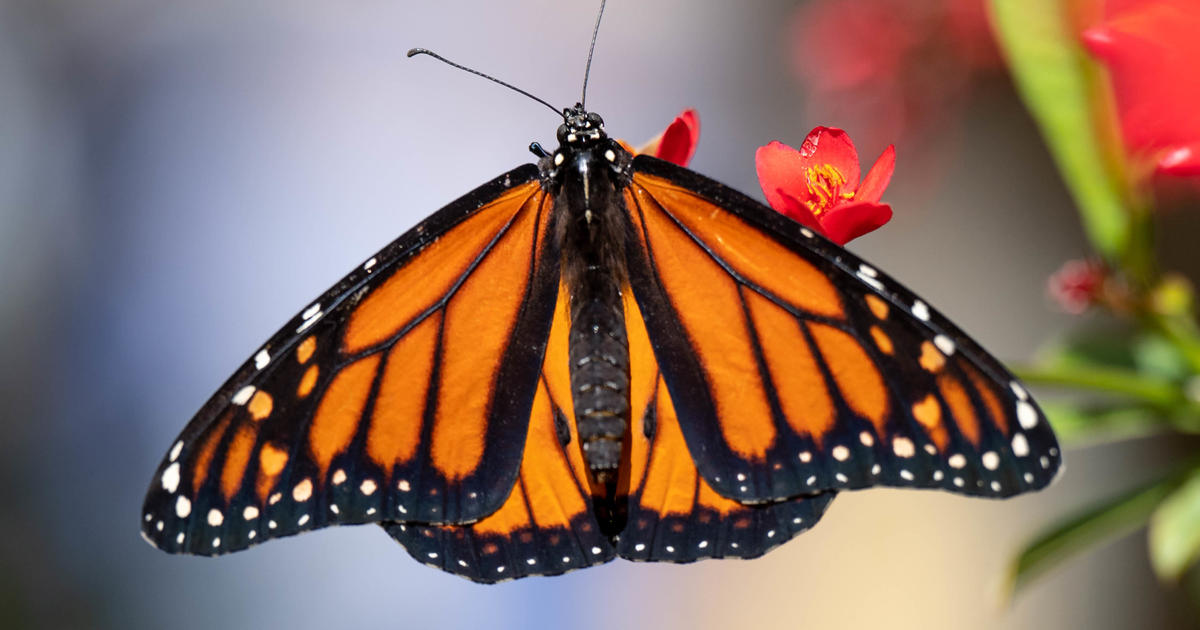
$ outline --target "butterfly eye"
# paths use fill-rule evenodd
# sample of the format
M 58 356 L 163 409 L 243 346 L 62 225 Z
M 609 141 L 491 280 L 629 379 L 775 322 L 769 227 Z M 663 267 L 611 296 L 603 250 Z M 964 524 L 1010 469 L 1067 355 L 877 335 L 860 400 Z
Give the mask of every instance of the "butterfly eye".
M 599 114 L 593 113 L 589 113 L 587 116 L 587 120 L 592 126 L 597 127 L 603 127 L 603 120 Z
M 568 125 L 564 124 L 559 126 L 556 133 L 557 139 L 560 144 L 565 144 L 569 133 Z

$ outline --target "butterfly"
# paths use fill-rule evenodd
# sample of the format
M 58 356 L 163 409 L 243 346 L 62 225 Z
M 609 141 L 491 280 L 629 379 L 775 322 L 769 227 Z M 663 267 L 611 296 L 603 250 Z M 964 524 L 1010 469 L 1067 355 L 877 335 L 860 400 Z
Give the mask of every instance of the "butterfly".
M 170 448 L 153 477 L 143 508 L 142 534 L 164 552 L 215 555 L 331 525 L 378 523 L 418 561 L 482 583 L 560 573 L 621 558 L 673 562 L 761 555 L 816 524 L 839 491 L 879 486 L 938 489 L 996 499 L 1042 488 L 1053 479 L 1062 461 L 1053 431 L 1027 391 L 1003 366 L 941 314 L 889 276 L 806 227 L 698 173 L 649 156 L 631 154 L 582 103 L 562 111 L 556 150 L 487 182 L 429 217 L 358 266 L 279 330 L 209 399 Z

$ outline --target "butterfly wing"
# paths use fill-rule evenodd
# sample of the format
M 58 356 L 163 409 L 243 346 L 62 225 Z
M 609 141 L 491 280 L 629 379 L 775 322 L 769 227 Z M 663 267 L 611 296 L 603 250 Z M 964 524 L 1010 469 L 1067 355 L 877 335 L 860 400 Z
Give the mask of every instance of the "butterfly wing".
M 609 539 L 600 532 L 593 510 L 586 470 L 575 426 L 568 371 L 566 293 L 561 290 L 528 427 L 528 436 L 517 482 L 512 493 L 498 511 L 473 524 L 439 526 L 397 522 L 385 524 L 387 531 L 419 561 L 478 582 L 488 583 L 536 575 L 552 575 L 609 561 L 616 555 Z
M 746 502 L 767 502 L 816 491 L 884 485 L 937 488 L 999 498 L 1046 486 L 1061 462 L 1056 439 L 1040 410 L 1011 374 L 960 330 L 900 284 L 834 244 L 743 195 L 688 170 L 640 155 L 626 197 L 634 233 L 628 255 L 632 289 L 641 309 L 689 450 L 702 477 L 720 494 Z
M 145 499 L 143 533 L 150 542 L 165 551 L 210 554 L 234 551 L 263 540 L 334 524 L 380 521 L 399 516 L 430 522 L 475 521 L 497 510 L 509 494 L 517 475 L 557 288 L 559 257 L 549 237 L 552 204 L 539 185 L 537 168 L 528 164 L 485 184 L 422 222 L 344 278 L 280 331 L 209 400 L 182 433 L 160 465 Z
M 747 505 L 721 495 L 699 474 L 684 439 L 675 407 L 658 365 L 644 321 L 636 303 L 627 290 L 625 309 L 631 361 L 631 408 L 639 411 L 631 425 L 628 476 L 622 484 L 628 491 L 628 517 L 616 547 L 619 555 L 630 560 L 686 563 L 705 558 L 755 558 L 816 524 L 834 497 L 834 492 L 803 496 L 774 503 Z

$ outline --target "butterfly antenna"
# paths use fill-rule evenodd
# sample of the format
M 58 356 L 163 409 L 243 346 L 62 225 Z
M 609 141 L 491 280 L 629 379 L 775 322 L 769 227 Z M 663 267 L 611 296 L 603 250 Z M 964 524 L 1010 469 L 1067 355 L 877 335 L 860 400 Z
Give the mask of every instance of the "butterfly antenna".
M 583 107 L 586 103 L 586 97 L 588 81 L 599 28 L 606 4 L 606 0 L 601 0 L 601 4 L 598 13 L 594 27 L 585 70 L 585 76 L 580 104 Z
M 481 77 L 508 88 L 544 105 L 549 108 L 565 120 L 565 114 L 557 108 L 546 101 L 533 95 L 528 92 L 487 74 L 451 61 L 440 55 L 424 48 L 412 48 L 407 53 L 407 57 L 413 57 L 419 55 L 427 55 L 458 69 L 463 70 Z

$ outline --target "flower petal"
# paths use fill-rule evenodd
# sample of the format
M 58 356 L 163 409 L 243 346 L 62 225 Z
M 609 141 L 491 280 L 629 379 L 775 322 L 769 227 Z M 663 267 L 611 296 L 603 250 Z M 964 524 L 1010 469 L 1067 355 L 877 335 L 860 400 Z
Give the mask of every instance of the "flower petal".
M 792 196 L 781 190 L 775 191 L 781 200 L 781 206 L 772 206 L 775 210 L 799 223 L 820 233 L 824 234 L 824 230 L 819 221 L 807 207 L 804 203 Z
M 1195 143 L 1190 145 L 1180 146 L 1166 150 L 1159 159 L 1156 166 L 1156 172 L 1165 175 L 1189 177 L 1200 175 L 1200 143 Z
M 805 199 L 798 197 L 808 195 L 806 174 L 800 153 L 796 149 L 777 141 L 772 141 L 768 145 L 760 147 L 755 154 L 756 169 L 760 185 L 770 206 L 786 215 L 793 202 L 803 207 Z M 791 200 L 786 199 L 782 191 L 786 191 Z
M 857 189 L 860 178 L 860 168 L 857 152 L 847 133 L 838 128 L 820 126 L 813 129 L 805 139 L 799 150 L 803 167 L 818 166 L 827 164 L 834 167 L 845 177 L 847 189 L 853 191 Z
M 878 202 L 890 181 L 895 165 L 895 154 L 894 145 L 889 145 L 883 152 L 865 176 L 854 197 L 855 201 Z
M 689 108 L 676 117 L 664 132 L 640 148 L 636 153 L 647 154 L 674 163 L 680 166 L 687 166 L 694 154 L 700 133 L 698 115 L 695 110 Z
M 1116 11 L 1109 9 L 1106 21 L 1084 32 L 1083 41 L 1092 54 L 1109 67 L 1116 107 L 1126 146 L 1135 162 L 1157 162 L 1164 151 L 1200 141 L 1200 117 L 1195 106 L 1200 99 L 1200 81 L 1195 71 L 1195 60 L 1200 57 L 1200 4 L 1192 0 L 1144 0 L 1130 3 Z
M 840 245 L 877 229 L 888 222 L 892 217 L 893 213 L 889 205 L 865 202 L 840 205 L 820 216 L 822 230 L 829 238 Z

